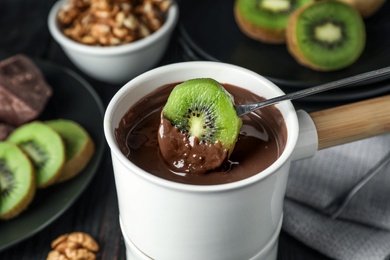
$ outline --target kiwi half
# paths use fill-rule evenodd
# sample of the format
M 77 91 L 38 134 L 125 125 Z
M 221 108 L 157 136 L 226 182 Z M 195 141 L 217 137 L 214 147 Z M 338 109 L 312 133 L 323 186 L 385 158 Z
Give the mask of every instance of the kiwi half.
M 35 121 L 28 123 L 21 126 L 16 129 L 8 136 L 7 141 L 17 144 L 28 156 L 34 165 L 36 174 L 36 183 L 38 188 L 46 187 L 56 182 L 60 174 L 65 161 L 65 146 L 59 134 L 49 126 L 39 121 Z
M 163 116 L 170 121 L 173 126 L 177 127 L 180 131 L 188 136 L 194 136 L 198 138 L 200 143 L 210 143 L 221 142 L 223 147 L 229 150 L 230 155 L 236 143 L 242 123 L 235 110 L 233 97 L 227 92 L 219 82 L 209 78 L 195 79 L 186 81 L 176 86 L 172 91 L 163 109 Z
M 275 43 L 273 44 L 284 43 L 286 40 L 285 33 L 287 24 L 289 17 L 295 10 L 308 3 L 314 2 L 314 0 L 237 0 L 234 7 L 234 12 L 236 21 L 240 29 L 248 36 L 256 40 L 267 43 Z
M 27 156 L 17 145 L 7 142 L 0 142 L 0 219 L 9 219 L 18 215 L 28 207 L 34 196 L 36 189 L 34 168 L 31 162 Z
M 61 182 L 65 181 L 74 177 L 82 171 L 87 164 L 91 158 L 94 152 L 95 147 L 93 141 L 86 130 L 79 124 L 71 120 L 63 119 L 57 119 L 55 120 L 46 121 L 45 123 L 52 128 L 58 133 L 59 133 L 65 144 L 66 158 L 65 163 L 60 175 L 57 180 L 57 182 Z
M 362 17 L 355 9 L 348 5 L 337 1 L 320 1 L 305 6 L 299 9 L 290 17 L 287 29 L 287 46 L 289 51 L 299 63 L 312 69 L 322 71 L 331 71 L 344 68 L 355 62 L 360 56 L 364 49 L 366 39 L 365 26 Z

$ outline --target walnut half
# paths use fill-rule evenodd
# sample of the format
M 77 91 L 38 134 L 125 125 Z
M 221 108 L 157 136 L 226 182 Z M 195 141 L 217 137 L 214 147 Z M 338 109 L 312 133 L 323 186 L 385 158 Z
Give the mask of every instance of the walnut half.
M 52 249 L 47 256 L 47 260 L 96 260 L 96 254 L 99 249 L 99 245 L 91 236 L 86 233 L 80 232 L 74 232 L 59 236 L 58 238 L 53 241 L 51 245 Z

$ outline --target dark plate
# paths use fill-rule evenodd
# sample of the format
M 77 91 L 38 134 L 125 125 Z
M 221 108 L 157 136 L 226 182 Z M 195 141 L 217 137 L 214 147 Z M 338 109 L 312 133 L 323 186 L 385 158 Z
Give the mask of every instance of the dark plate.
M 268 78 L 278 84 L 299 88 L 322 84 L 328 82 L 384 67 L 390 66 L 390 38 L 388 34 L 390 30 L 390 5 L 389 1 L 373 16 L 365 20 L 367 35 L 366 47 L 360 58 L 353 64 L 347 68 L 333 72 L 318 72 L 299 65 L 288 52 L 285 45 L 276 45 L 264 44 L 251 39 L 242 33 L 236 24 L 233 13 L 234 0 L 215 0 L 211 2 L 206 0 L 186 0 L 180 1 L 181 21 L 179 25 L 181 35 L 191 49 L 203 59 L 214 61 L 218 61 L 235 64 L 252 70 Z M 370 81 L 376 83 L 379 79 Z
M 70 119 L 79 123 L 89 132 L 95 143 L 95 152 L 91 160 L 84 170 L 76 177 L 63 183 L 54 185 L 45 189 L 38 190 L 34 199 L 27 209 L 18 216 L 8 221 L 0 221 L 0 251 L 29 237 L 43 229 L 61 215 L 64 211 L 70 207 L 88 185 L 98 168 L 105 146 L 102 126 L 104 109 L 102 104 L 98 96 L 90 85 L 83 79 L 70 70 L 47 62 L 35 61 L 43 73 L 47 81 L 53 89 L 53 95 L 47 105 L 43 113 L 39 119 L 43 120 L 61 118 Z
M 299 103 L 310 103 L 310 107 L 314 103 L 312 102 L 319 103 L 322 107 L 323 103 L 344 102 L 358 101 L 358 100 L 370 98 L 385 94 L 390 94 L 390 80 L 386 79 L 379 82 L 374 82 L 370 81 L 364 85 L 361 83 L 340 88 L 305 97 L 298 100 Z M 179 43 L 182 49 L 182 58 L 186 61 L 195 61 L 204 60 L 196 53 L 189 47 L 185 40 L 179 37 Z M 295 86 L 285 85 L 276 83 L 285 93 L 290 93 L 298 90 Z

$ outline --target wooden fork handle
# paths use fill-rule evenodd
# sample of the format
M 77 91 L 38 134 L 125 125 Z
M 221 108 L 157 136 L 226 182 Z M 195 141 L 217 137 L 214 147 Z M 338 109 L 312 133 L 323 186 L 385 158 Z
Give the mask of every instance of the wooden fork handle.
M 390 132 L 390 95 L 380 97 L 362 101 L 329 109 L 310 113 L 316 127 L 318 136 L 318 149 L 322 149 L 362 139 L 373 136 Z

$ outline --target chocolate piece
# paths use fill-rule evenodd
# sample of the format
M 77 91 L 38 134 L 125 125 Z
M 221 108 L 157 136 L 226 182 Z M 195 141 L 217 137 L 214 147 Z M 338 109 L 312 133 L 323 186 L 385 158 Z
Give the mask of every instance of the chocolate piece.
M 39 116 L 46 104 L 52 94 L 52 90 L 45 80 L 39 68 L 27 57 L 23 55 L 17 55 L 0 62 L 0 120 L 7 123 L 17 126 L 27 122 Z
M 0 141 L 1 141 L 5 140 L 8 136 L 8 135 L 16 128 L 12 126 L 7 124 L 3 123 L 0 122 Z

